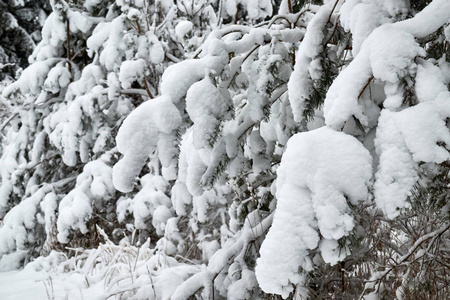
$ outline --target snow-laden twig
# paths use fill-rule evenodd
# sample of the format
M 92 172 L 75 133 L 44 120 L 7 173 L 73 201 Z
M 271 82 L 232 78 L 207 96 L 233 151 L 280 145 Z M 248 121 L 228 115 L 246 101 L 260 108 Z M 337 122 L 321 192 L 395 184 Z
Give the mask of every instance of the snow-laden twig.
M 219 250 L 212 256 L 208 265 L 205 269 L 189 278 L 178 287 L 173 295 L 172 294 L 171 300 L 178 300 L 187 299 L 201 289 L 210 285 L 221 271 L 229 265 L 231 260 L 232 260 L 242 252 L 246 250 L 246 245 L 262 236 L 272 224 L 273 216 L 273 212 L 263 220 L 260 224 L 256 224 L 252 227 L 250 223 L 246 223 L 239 236 L 235 239 L 229 239 L 223 248 Z
M 367 281 L 363 292 L 360 298 L 361 300 L 364 299 L 364 295 L 368 288 L 373 288 L 375 283 L 379 282 L 385 278 L 388 274 L 396 268 L 401 266 L 415 253 L 422 244 L 428 240 L 432 239 L 429 246 L 428 245 L 427 250 L 436 240 L 439 237 L 448 230 L 450 229 L 450 224 L 447 225 L 438 230 L 436 230 L 421 237 L 411 246 L 408 252 L 404 255 L 395 260 L 390 267 L 385 270 L 381 272 L 377 272 Z M 421 256 L 421 257 L 425 255 L 427 251 L 424 251 Z

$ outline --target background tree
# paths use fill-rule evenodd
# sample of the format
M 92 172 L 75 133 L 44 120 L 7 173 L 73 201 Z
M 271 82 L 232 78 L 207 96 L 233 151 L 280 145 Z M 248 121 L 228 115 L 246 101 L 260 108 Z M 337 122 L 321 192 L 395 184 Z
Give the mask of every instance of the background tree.
M 13 77 L 18 68 L 23 68 L 28 66 L 28 57 L 32 52 L 36 43 L 40 41 L 41 37 L 40 33 L 46 17 L 51 10 L 48 1 L 43 0 L 37 1 L 21 1 L 5 0 L 0 2 L 0 16 L 2 20 L 0 27 L 0 64 L 1 68 L 0 79 L 4 79 L 6 76 Z
M 31 55 L 32 64 L 2 94 L 12 113 L 2 126 L 5 133 L 1 162 L 1 187 L 0 268 L 14 269 L 41 255 L 26 268 L 42 269 L 47 264 L 65 264 L 71 275 L 85 273 L 89 287 L 101 283 L 105 297 L 148 299 L 227 298 L 232 299 L 273 298 L 360 298 L 370 294 L 386 298 L 442 297 L 446 292 L 449 241 L 448 186 L 450 81 L 448 54 L 450 7 L 446 0 L 422 2 L 398 1 L 283 1 L 274 8 L 269 2 L 201 1 L 76 1 L 55 0 L 42 32 L 42 40 Z M 55 249 L 75 256 L 64 259 Z

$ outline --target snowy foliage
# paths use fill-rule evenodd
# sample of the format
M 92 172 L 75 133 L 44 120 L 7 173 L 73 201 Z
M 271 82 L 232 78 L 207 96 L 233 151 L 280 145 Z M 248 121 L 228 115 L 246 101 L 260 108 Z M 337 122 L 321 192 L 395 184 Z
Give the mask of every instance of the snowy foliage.
M 1 89 L 0 228 L 0 271 L 7 271 L 25 267 L 24 274 L 56 273 L 60 281 L 76 282 L 57 294 L 63 298 L 72 290 L 101 298 L 158 299 L 261 299 L 273 294 L 292 299 L 311 298 L 405 297 L 420 290 L 419 282 L 431 282 L 429 271 L 420 272 L 429 257 L 437 274 L 428 293 L 437 299 L 448 291 L 448 273 L 438 273 L 448 261 L 449 230 L 450 90 L 450 3 L 446 0 L 423 1 L 391 0 L 266 1 L 204 0 L 155 1 L 139 0 L 77 1 L 51 0 L 52 11 L 42 28 L 42 38 L 29 58 L 31 65 L 13 82 Z
M 25 1 L 2 0 L 0 3 L 0 19 L 2 20 L 0 26 L 0 79 L 7 77 L 14 77 L 19 69 L 28 66 L 28 56 L 32 53 L 36 43 L 41 40 L 41 30 L 46 17 L 50 10 L 50 6 L 47 0 Z

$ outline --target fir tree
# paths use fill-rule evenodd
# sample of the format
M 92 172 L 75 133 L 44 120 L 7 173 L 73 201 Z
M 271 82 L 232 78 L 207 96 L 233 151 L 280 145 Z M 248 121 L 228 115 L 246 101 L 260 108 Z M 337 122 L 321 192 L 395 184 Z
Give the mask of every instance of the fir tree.
M 416 298 L 425 295 L 439 299 L 446 294 L 449 237 L 448 190 L 450 76 L 448 56 L 450 6 L 446 0 L 422 1 L 282 1 L 274 7 L 268 1 L 137 1 L 76 1 L 52 0 L 52 10 L 42 30 L 42 39 L 30 57 L 31 65 L 2 94 L 10 114 L 1 127 L 5 134 L 1 159 L 0 214 L 0 269 L 13 269 L 25 265 L 39 270 L 50 264 L 65 265 L 66 276 L 86 275 L 88 293 L 101 283 L 106 298 L 155 299 L 242 299 L 271 298 L 297 299 L 356 298 L 368 296 Z

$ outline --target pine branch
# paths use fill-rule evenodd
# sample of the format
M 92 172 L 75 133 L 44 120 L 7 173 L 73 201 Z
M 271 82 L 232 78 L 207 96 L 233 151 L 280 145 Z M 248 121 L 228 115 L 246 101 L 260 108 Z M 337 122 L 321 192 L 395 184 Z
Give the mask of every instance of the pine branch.
M 436 240 L 439 237 L 448 230 L 450 229 L 450 224 L 446 224 L 448 225 L 440 229 L 427 234 L 421 237 L 411 246 L 409 251 L 404 255 L 398 259 L 394 261 L 393 265 L 384 271 L 382 272 L 378 272 L 372 276 L 373 279 L 366 281 L 366 286 L 360 298 L 361 300 L 364 298 L 364 294 L 368 287 L 368 283 L 381 282 L 390 272 L 399 267 L 403 265 L 416 251 L 422 244 L 428 240 L 432 239 L 432 242 L 429 244 L 433 244 Z

